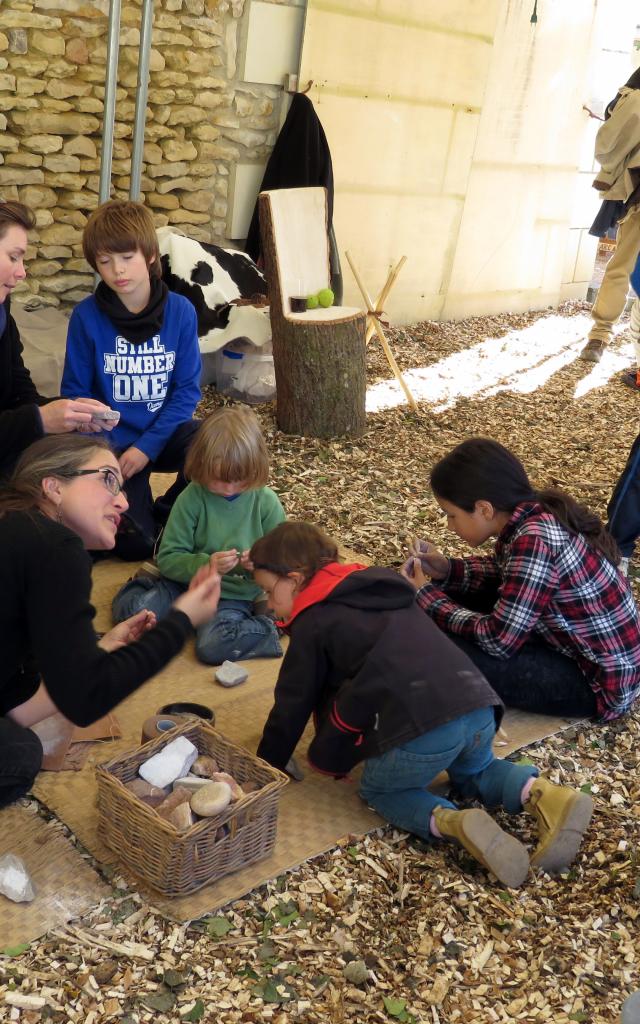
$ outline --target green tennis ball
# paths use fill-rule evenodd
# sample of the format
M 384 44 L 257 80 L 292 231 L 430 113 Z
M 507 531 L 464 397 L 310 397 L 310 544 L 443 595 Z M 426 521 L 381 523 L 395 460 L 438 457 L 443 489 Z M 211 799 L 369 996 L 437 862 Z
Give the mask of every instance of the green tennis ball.
M 333 291 L 329 288 L 325 288 L 320 290 L 318 294 L 318 299 L 320 306 L 327 308 L 333 305 L 335 296 Z
M 309 310 L 318 308 L 319 304 L 319 296 L 316 294 L 307 296 L 307 308 Z

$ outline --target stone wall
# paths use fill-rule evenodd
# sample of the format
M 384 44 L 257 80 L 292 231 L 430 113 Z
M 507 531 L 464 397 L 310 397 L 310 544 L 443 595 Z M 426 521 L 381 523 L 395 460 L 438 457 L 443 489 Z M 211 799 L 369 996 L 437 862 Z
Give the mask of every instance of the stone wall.
M 109 0 L 0 0 L 0 198 L 21 200 L 36 210 L 37 226 L 28 255 L 28 278 L 19 290 L 35 294 L 46 304 L 69 306 L 91 291 L 94 278 L 82 257 L 81 234 L 88 215 L 98 202 Z M 245 0 L 163 0 L 155 5 L 141 190 L 158 226 L 170 224 L 201 240 L 225 244 L 229 173 L 237 160 L 265 160 L 277 133 L 281 89 L 239 82 L 236 56 Z M 128 198 L 132 134 L 136 92 L 141 0 L 123 0 L 122 7 L 112 186 L 113 197 Z

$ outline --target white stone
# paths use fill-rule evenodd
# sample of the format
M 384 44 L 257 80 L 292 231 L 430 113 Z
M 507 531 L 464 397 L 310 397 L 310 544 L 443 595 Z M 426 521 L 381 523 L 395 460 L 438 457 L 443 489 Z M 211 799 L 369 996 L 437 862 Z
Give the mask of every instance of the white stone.
M 216 680 L 223 686 L 228 688 L 233 687 L 242 683 L 248 678 L 248 671 L 244 668 L 231 661 L 227 660 L 216 670 L 215 676 Z
M 139 775 L 148 782 L 161 788 L 171 785 L 175 780 L 186 775 L 198 756 L 197 748 L 183 735 L 168 743 L 164 748 L 141 765 L 139 771 Z
M 199 777 L 191 774 L 176 780 L 173 785 L 174 789 L 179 788 L 183 788 L 188 790 L 192 793 L 209 784 L 211 780 L 208 778 Z
M 35 892 L 31 880 L 24 863 L 21 859 L 12 854 L 6 854 L 0 858 L 0 893 L 15 902 L 30 902 L 35 898 Z

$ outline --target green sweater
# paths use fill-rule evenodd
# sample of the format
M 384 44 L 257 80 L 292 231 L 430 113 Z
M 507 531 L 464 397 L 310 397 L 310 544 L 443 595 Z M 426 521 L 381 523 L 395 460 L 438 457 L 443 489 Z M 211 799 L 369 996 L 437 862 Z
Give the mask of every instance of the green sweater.
M 285 519 L 284 511 L 276 494 L 268 486 L 241 493 L 233 502 L 213 493 L 192 481 L 176 500 L 163 533 L 157 561 L 161 574 L 180 583 L 188 583 L 199 568 L 207 564 L 212 553 L 236 548 L 240 554 Z M 226 599 L 253 601 L 262 593 L 250 574 L 238 564 L 232 571 L 222 576 L 221 598 Z

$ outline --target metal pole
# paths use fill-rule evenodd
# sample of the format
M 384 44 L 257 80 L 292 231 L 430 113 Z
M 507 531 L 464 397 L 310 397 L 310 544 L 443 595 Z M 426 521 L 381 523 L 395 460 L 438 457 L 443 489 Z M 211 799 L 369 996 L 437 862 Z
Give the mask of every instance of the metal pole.
M 153 14 L 153 0 L 143 0 L 143 8 L 139 52 L 137 85 L 132 150 L 132 154 L 130 178 L 130 199 L 137 200 L 141 198 L 140 188 L 144 140 L 148 86 Z
M 110 0 L 105 87 L 99 190 L 99 200 L 101 204 L 110 198 L 110 192 L 114 129 L 119 43 L 121 0 Z

